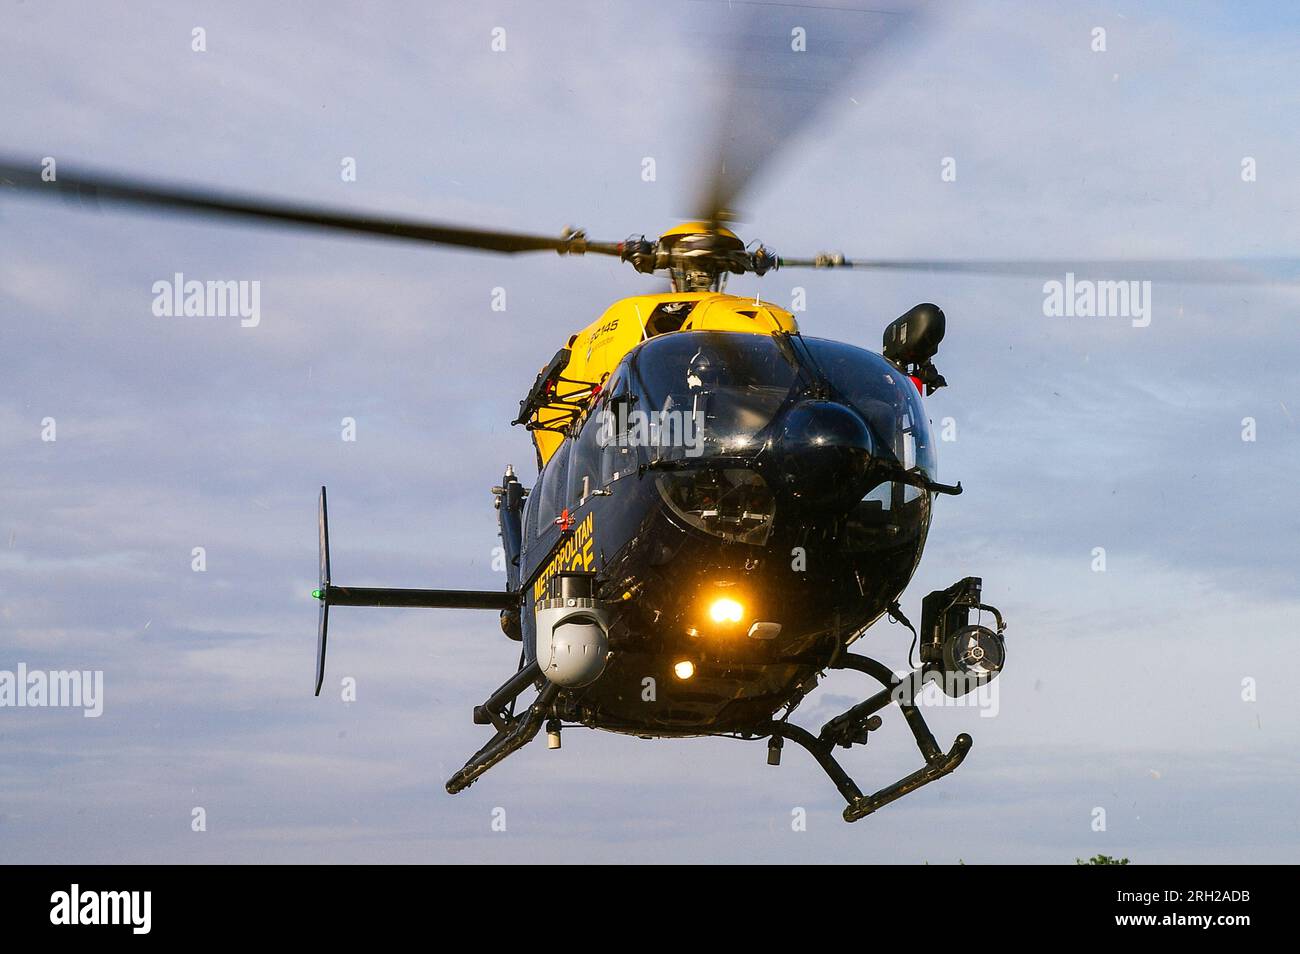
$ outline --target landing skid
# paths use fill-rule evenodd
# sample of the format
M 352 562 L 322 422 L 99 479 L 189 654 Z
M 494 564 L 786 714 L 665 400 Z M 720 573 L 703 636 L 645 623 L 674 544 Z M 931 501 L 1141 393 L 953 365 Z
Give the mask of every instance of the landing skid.
M 824 770 L 848 803 L 842 817 L 851 823 L 957 769 L 972 746 L 972 737 L 960 733 L 947 753 L 940 748 L 914 701 L 923 684 L 921 668 L 901 679 L 881 663 L 868 657 L 845 653 L 828 668 L 850 669 L 870 675 L 884 687 L 865 701 L 828 721 L 816 736 L 804 728 L 785 721 L 770 721 L 751 737 L 769 738 L 769 764 L 779 765 L 782 746 L 786 738 L 807 750 Z M 475 723 L 494 725 L 496 735 L 445 783 L 447 792 L 453 795 L 469 787 L 479 776 L 536 737 L 552 708 L 560 688 L 548 682 L 525 712 L 518 716 L 506 711 L 516 697 L 542 677 L 535 662 L 517 672 L 481 706 L 475 708 Z M 919 770 L 866 797 L 834 757 L 834 748 L 865 744 L 868 734 L 880 726 L 879 711 L 896 702 L 926 763 Z
M 809 752 L 828 775 L 848 804 L 843 813 L 846 822 L 854 822 L 911 792 L 954 771 L 964 759 L 974 741 L 969 734 L 960 733 L 946 754 L 939 746 L 914 701 L 923 684 L 921 669 L 901 679 L 881 663 L 868 657 L 844 653 L 830 668 L 855 670 L 875 678 L 885 688 L 868 699 L 827 722 L 816 736 L 802 727 L 783 721 L 769 722 L 758 737 L 769 737 L 769 764 L 779 765 L 783 741 L 788 738 Z M 923 768 L 868 796 L 864 796 L 856 784 L 834 757 L 833 748 L 865 744 L 868 733 L 881 725 L 877 713 L 893 702 L 897 703 L 925 761 Z
M 480 775 L 534 739 L 550 711 L 559 692 L 560 686 L 548 682 L 538 695 L 536 699 L 522 715 L 507 714 L 504 710 L 525 689 L 542 675 L 535 662 L 521 670 L 492 695 L 483 705 L 475 708 L 475 722 L 483 724 L 490 722 L 498 729 L 492 739 L 469 759 L 466 764 L 447 781 L 445 787 L 448 794 L 456 794 L 470 786 Z

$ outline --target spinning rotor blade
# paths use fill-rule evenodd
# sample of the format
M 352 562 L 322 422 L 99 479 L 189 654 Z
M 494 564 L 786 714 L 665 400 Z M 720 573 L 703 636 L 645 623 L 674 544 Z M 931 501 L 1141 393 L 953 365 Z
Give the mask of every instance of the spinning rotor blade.
M 731 47 L 731 60 L 722 79 L 722 103 L 716 107 L 719 123 L 705 181 L 694 204 L 695 217 L 715 225 L 736 217 L 735 205 L 742 193 L 787 142 L 825 107 L 831 96 L 862 60 L 881 64 L 921 22 L 918 2 L 894 0 L 875 6 L 823 6 L 748 0 L 728 0 L 720 18 L 728 33 L 721 41 Z
M 834 6 L 775 0 L 724 0 L 719 0 L 720 21 L 728 27 L 732 58 L 722 81 L 724 91 L 714 152 L 706 166 L 709 174 L 694 208 L 695 216 L 715 227 L 736 216 L 735 203 L 788 141 L 820 114 L 839 87 L 859 66 L 886 68 L 926 20 L 923 0 L 892 0 L 866 8 L 870 0 L 840 0 Z M 846 259 L 840 255 L 823 253 L 811 258 L 778 258 L 778 268 L 828 268 L 1050 278 L 1072 272 L 1144 280 L 1215 284 L 1291 283 L 1300 280 L 1300 258 L 1217 259 L 1006 260 Z
M 620 254 L 622 243 L 588 243 L 581 232 L 552 237 L 470 228 L 452 224 L 428 222 L 269 201 L 264 199 L 182 186 L 167 186 L 99 173 L 67 174 L 60 168 L 56 182 L 43 181 L 37 163 L 0 160 L 0 190 L 8 188 L 43 197 L 60 196 L 74 204 L 90 206 L 106 204 L 192 216 L 224 218 L 309 229 L 371 235 L 509 254 L 534 251 L 553 251 L 563 254 Z
M 848 259 L 836 254 L 823 253 L 811 258 L 779 258 L 779 268 L 824 268 L 888 271 L 909 271 L 987 276 L 1022 276 L 1031 278 L 1048 279 L 1070 273 L 1085 275 L 1103 275 L 1107 278 L 1209 284 L 1275 284 L 1293 283 L 1300 279 L 1300 257 L 1272 257 L 1229 259 L 1117 259 L 1097 260 L 1075 259 L 1008 260 Z

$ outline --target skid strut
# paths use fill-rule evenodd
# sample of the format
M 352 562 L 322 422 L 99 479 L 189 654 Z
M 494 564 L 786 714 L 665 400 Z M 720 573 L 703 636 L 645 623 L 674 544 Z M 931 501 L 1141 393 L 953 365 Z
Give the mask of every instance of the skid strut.
M 500 728 L 489 742 L 469 759 L 464 767 L 452 776 L 444 786 L 449 794 L 455 794 L 465 789 L 490 768 L 529 742 L 537 735 L 559 692 L 560 686 L 548 682 L 534 702 L 523 715 L 506 721 L 504 728 Z
M 914 701 L 923 684 L 923 670 L 917 670 L 901 679 L 876 659 L 845 653 L 832 664 L 832 668 L 852 669 L 873 677 L 883 685 L 882 691 L 827 722 L 816 736 L 802 727 L 783 721 L 773 721 L 765 727 L 764 735 L 769 736 L 769 763 L 777 765 L 781 740 L 789 739 L 808 751 L 828 775 L 848 804 L 843 813 L 846 822 L 856 821 L 930 782 L 949 774 L 959 766 L 971 748 L 973 739 L 967 733 L 960 733 L 947 753 L 940 748 Z M 865 741 L 867 733 L 880 724 L 876 713 L 896 701 L 926 763 L 921 769 L 868 796 L 864 796 L 858 786 L 832 754 L 836 746 L 848 747 Z

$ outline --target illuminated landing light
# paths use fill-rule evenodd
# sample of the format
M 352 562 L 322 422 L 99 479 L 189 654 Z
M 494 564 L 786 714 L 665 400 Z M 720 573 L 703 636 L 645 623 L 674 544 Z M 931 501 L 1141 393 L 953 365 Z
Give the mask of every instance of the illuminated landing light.
M 710 618 L 716 623 L 740 623 L 743 613 L 743 606 L 735 600 L 723 597 L 714 601 L 710 607 L 709 612 Z
M 682 680 L 689 680 L 695 673 L 695 667 L 692 661 L 686 660 L 682 660 L 674 664 L 673 670 L 676 677 Z

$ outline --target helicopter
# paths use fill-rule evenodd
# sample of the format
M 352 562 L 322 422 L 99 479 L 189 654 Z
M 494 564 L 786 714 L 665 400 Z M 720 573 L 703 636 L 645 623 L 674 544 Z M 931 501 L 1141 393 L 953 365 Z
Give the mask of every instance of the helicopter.
M 886 328 L 883 354 L 801 334 L 791 313 L 769 302 L 724 293 L 726 274 L 780 268 L 784 263 L 761 247 L 751 251 L 727 226 L 688 221 L 652 242 L 638 237 L 619 244 L 618 254 L 640 271 L 669 271 L 670 291 L 621 299 L 566 343 L 539 373 L 512 423 L 531 431 L 539 474 L 529 488 L 509 466 L 493 492 L 508 575 L 504 592 L 341 587 L 331 579 L 326 487 L 319 498 L 320 600 L 316 692 L 322 688 L 330 606 L 396 606 L 498 610 L 504 635 L 522 643 L 519 669 L 472 713 L 476 723 L 493 726 L 494 736 L 445 785 L 456 794 L 545 728 L 549 748 L 558 748 L 566 724 L 651 738 L 714 735 L 768 739 L 769 764 L 779 764 L 786 739 L 807 748 L 846 798 L 845 820 L 854 821 L 958 767 L 972 743 L 964 733 L 945 752 L 934 739 L 914 698 L 929 681 L 960 697 L 992 680 L 1003 667 L 1005 622 L 997 609 L 981 601 L 981 579 L 972 576 L 926 598 L 922 617 L 921 668 L 906 679 L 847 647 L 885 612 L 906 621 L 898 602 L 925 547 L 933 494 L 960 494 L 963 488 L 940 483 L 922 395 L 946 384 L 932 361 L 945 332 L 945 315 L 935 304 L 920 304 Z M 840 767 L 832 749 L 863 744 L 897 702 L 926 762 L 920 770 L 868 797 Z M 811 734 L 788 717 L 828 669 L 854 669 L 880 682 L 881 691 Z M 971 612 L 990 612 L 997 628 L 970 622 Z M 515 701 L 527 690 L 538 694 L 519 712 Z
M 319 495 L 316 696 L 324 683 L 331 607 L 362 606 L 469 609 L 496 613 L 505 639 L 519 645 L 518 663 L 471 714 L 492 735 L 444 785 L 454 795 L 545 732 L 548 748 L 559 749 L 565 728 L 582 727 L 642 738 L 727 737 L 766 743 L 768 764 L 780 765 L 787 741 L 810 753 L 844 799 L 843 818 L 852 823 L 956 770 L 973 746 L 965 732 L 943 748 L 927 725 L 917 698 L 929 684 L 957 698 L 990 684 L 1005 668 L 1007 624 L 999 610 L 982 599 L 983 577 L 967 576 L 922 598 L 919 625 L 913 625 L 899 603 L 925 551 L 936 496 L 962 494 L 962 484 L 943 484 L 924 400 L 948 383 L 935 362 L 948 328 L 944 310 L 924 301 L 883 326 L 880 351 L 806 335 L 791 312 L 769 301 L 726 293 L 727 277 L 802 268 L 1037 276 L 1070 268 L 1137 272 L 1198 281 L 1251 281 L 1252 261 L 1022 261 L 854 258 L 827 252 L 792 258 L 742 239 L 734 228 L 739 198 L 865 50 L 880 53 L 903 24 L 902 13 L 875 13 L 835 27 L 838 53 L 777 61 L 785 33 L 780 7 L 737 11 L 744 66 L 724 86 L 723 126 L 691 219 L 651 237 L 595 242 L 578 228 L 547 236 L 313 207 L 95 172 L 43 176 L 36 162 L 0 160 L 0 192 L 60 198 L 91 208 L 114 206 L 514 255 L 533 252 L 614 257 L 641 274 L 668 276 L 669 289 L 621 299 L 563 342 L 526 390 L 513 423 L 529 432 L 537 473 L 528 487 L 510 465 L 492 491 L 506 570 L 505 588 L 492 590 L 419 589 L 340 585 L 332 579 L 326 488 Z M 921 756 L 920 768 L 866 794 L 838 761 L 837 750 L 866 745 L 895 705 Z M 830 671 L 859 672 L 880 688 L 812 731 L 791 717 Z M 918 662 L 904 675 L 852 647 L 886 616 L 910 629 Z M 801 22 L 846 12 L 801 9 Z M 755 71 L 777 82 L 751 83 Z

